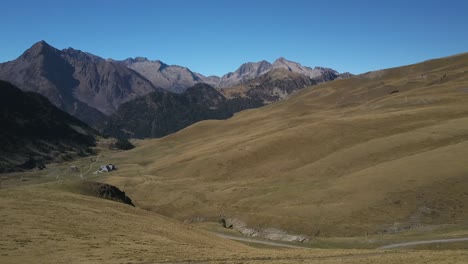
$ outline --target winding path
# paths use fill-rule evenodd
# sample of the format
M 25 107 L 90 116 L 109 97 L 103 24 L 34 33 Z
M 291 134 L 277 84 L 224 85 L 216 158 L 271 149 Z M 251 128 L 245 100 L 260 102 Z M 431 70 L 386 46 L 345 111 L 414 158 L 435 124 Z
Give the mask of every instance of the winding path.
M 219 237 L 227 239 L 245 242 L 268 245 L 273 246 L 289 248 L 294 248 L 299 249 L 308 248 L 284 243 L 279 242 L 275 242 L 263 240 L 256 240 L 258 239 L 240 237 L 228 235 L 223 234 L 214 232 L 209 232 Z
M 384 246 L 377 248 L 377 249 L 381 250 L 398 248 L 422 245 L 441 243 L 468 242 L 468 237 L 463 238 L 441 239 L 431 240 L 415 241 L 392 244 Z M 247 238 L 234 236 L 213 232 L 209 232 L 211 233 L 219 237 L 220 237 L 232 240 L 261 244 L 273 246 L 283 247 L 290 248 L 306 248 L 308 247 L 294 245 L 278 242 L 269 241 L 263 240 L 259 240 L 251 238 Z
M 398 243 L 389 245 L 378 248 L 376 249 L 389 249 L 405 247 L 420 245 L 430 244 L 441 243 L 446 243 L 461 242 L 468 241 L 468 238 L 455 238 L 451 239 L 440 239 L 436 240 L 416 241 L 410 242 Z
M 81 180 L 85 180 L 84 175 L 85 174 L 86 174 L 91 171 L 94 164 L 99 160 L 99 156 L 97 156 L 94 162 L 91 163 L 88 170 L 86 172 L 82 173 L 79 175 L 81 179 Z

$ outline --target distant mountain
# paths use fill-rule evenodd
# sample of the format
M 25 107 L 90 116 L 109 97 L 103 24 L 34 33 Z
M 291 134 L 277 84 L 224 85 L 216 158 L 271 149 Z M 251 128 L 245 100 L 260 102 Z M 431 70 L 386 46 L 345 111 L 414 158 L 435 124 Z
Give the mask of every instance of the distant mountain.
M 221 88 L 225 88 L 234 86 L 238 84 L 244 83 L 250 80 L 260 76 L 266 73 L 272 69 L 272 64 L 264 60 L 259 62 L 250 62 L 242 64 L 235 72 L 231 72 L 221 77 L 219 82 L 215 87 Z
M 118 63 L 122 64 L 136 71 L 151 81 L 154 85 L 175 93 L 182 93 L 189 87 L 193 86 L 198 83 L 216 84 L 218 77 L 213 76 L 211 77 L 206 77 L 200 74 L 192 72 L 192 71 L 185 67 L 174 65 L 168 65 L 160 61 L 161 60 L 151 61 L 142 57 L 138 57 L 134 59 L 130 58 L 123 61 L 119 61 Z
M 152 99 L 160 101 L 157 108 L 162 114 L 155 117 L 159 123 L 161 115 L 167 118 L 169 127 L 165 131 L 158 122 L 159 127 L 146 132 L 137 132 L 138 137 L 158 137 L 170 131 L 176 131 L 179 126 L 185 126 L 203 118 L 224 118 L 238 111 L 261 106 L 284 98 L 293 91 L 314 84 L 348 76 L 327 68 L 310 68 L 280 57 L 273 64 L 266 61 L 244 63 L 234 72 L 226 74 L 222 77 L 212 76 L 207 77 L 181 66 L 166 64 L 158 60 L 152 61 L 142 57 L 132 58 L 121 61 L 107 60 L 89 53 L 70 48 L 59 50 L 51 46 L 44 41 L 39 41 L 15 60 L 0 64 L 0 79 L 7 80 L 23 90 L 36 92 L 48 98 L 54 105 L 96 128 L 103 129 L 107 124 L 120 128 L 117 116 L 139 119 L 139 116 L 131 116 L 127 113 L 134 112 L 128 108 L 133 104 L 126 105 L 108 124 L 106 120 L 116 112 L 122 104 L 153 92 Z M 230 98 L 224 98 L 219 110 L 200 113 L 184 121 L 179 116 L 183 111 L 195 108 L 199 110 L 200 104 L 205 103 L 204 107 L 210 108 L 209 100 L 213 94 L 204 95 L 208 99 L 195 103 L 189 99 L 194 96 L 194 89 L 201 89 L 196 93 L 212 93 L 213 88 L 235 87 L 223 93 Z M 183 96 L 164 95 L 167 91 L 187 94 Z M 136 102 L 134 107 L 141 108 L 141 103 L 151 99 L 146 98 Z M 183 101 L 188 99 L 189 105 L 180 105 Z M 209 89 L 199 83 L 214 86 Z M 173 105 L 179 105 L 181 109 L 175 109 Z M 174 115 L 170 116 L 170 111 L 174 111 Z M 134 121 L 125 121 L 126 125 Z M 113 133 L 119 129 L 110 129 Z M 233 96 L 236 92 L 239 96 Z M 173 104 L 169 103 L 173 99 Z
M 231 100 L 227 100 L 219 91 L 209 85 L 203 83 L 199 83 L 194 86 L 189 88 L 182 94 L 170 93 L 164 93 L 157 91 L 125 103 L 120 107 L 116 113 L 112 115 L 103 130 L 105 134 L 121 138 L 138 138 L 161 137 L 175 132 L 199 121 L 210 119 L 225 119 L 230 117 L 236 112 L 246 109 L 259 107 L 263 105 L 260 101 L 247 98 L 235 98 Z
M 36 92 L 46 96 L 54 105 L 67 112 L 90 124 L 94 124 L 105 118 L 105 116 L 114 113 L 121 104 L 132 99 L 159 89 L 138 73 L 122 65 L 110 62 L 94 55 L 70 48 L 59 50 L 49 45 L 44 41 L 39 41 L 15 60 L 0 64 L 0 78 L 9 81 L 24 90 Z
M 128 102 L 121 106 L 116 113 L 111 116 L 103 133 L 119 137 L 132 137 L 136 138 L 159 137 L 175 132 L 189 125 L 202 120 L 209 119 L 223 119 L 229 117 L 231 113 L 220 113 L 217 107 L 221 102 L 225 101 L 225 97 L 212 87 L 206 84 L 198 84 L 188 89 L 182 94 L 155 92 L 151 93 Z
M 293 92 L 309 86 L 315 85 L 319 82 L 305 75 L 301 74 L 282 68 L 276 68 L 254 79 L 230 88 L 220 89 L 221 92 L 228 98 L 238 98 L 236 97 L 245 98 L 256 99 L 266 104 L 282 100 L 289 96 Z
M 235 113 L 247 109 L 260 107 L 286 98 L 293 92 L 319 83 L 328 80 L 337 79 L 340 75 L 335 71 L 324 68 L 317 68 L 313 69 L 301 66 L 295 63 L 282 59 L 275 61 L 277 69 L 267 62 L 251 63 L 244 64 L 237 72 L 239 76 L 244 76 L 245 82 L 229 88 L 215 88 L 205 83 L 198 83 L 179 94 L 171 93 L 154 92 L 130 101 L 122 105 L 115 114 L 111 116 L 109 120 L 101 130 L 108 135 L 121 138 L 145 138 L 162 137 L 180 130 L 196 122 L 208 119 L 225 119 L 230 117 Z M 140 66 L 147 62 L 154 65 L 161 62 L 149 61 L 144 58 L 134 58 L 131 63 L 141 63 Z M 184 69 L 187 73 L 188 69 L 177 66 L 166 66 L 173 69 Z M 165 64 L 161 63 L 159 69 L 160 73 L 169 71 L 161 70 Z M 255 76 L 259 76 L 251 80 L 245 76 Z M 297 72 L 298 71 L 309 74 L 305 75 Z M 286 64 L 289 68 L 285 69 Z
M 291 72 L 298 73 L 306 76 L 319 82 L 324 82 L 333 80 L 339 77 L 341 75 L 336 71 L 329 68 L 317 67 L 313 68 L 307 67 L 295 62 L 287 60 L 282 57 L 274 61 L 273 64 L 266 61 L 261 61 L 255 63 L 251 62 L 243 64 L 235 71 L 222 76 L 216 87 L 221 88 L 227 88 L 235 86 L 239 84 L 243 84 L 251 80 L 261 76 L 275 69 L 285 69 Z
M 95 137 L 99 134 L 84 123 L 68 114 L 58 109 L 45 97 L 36 93 L 30 92 L 23 92 L 9 82 L 0 81 L 0 173 L 25 169 L 31 169 L 41 164 L 54 161 L 61 161 L 70 159 L 76 156 L 84 156 L 92 153 L 90 147 L 95 146 Z
M 317 67 L 313 68 L 307 67 L 295 62 L 287 60 L 282 57 L 278 59 L 272 64 L 272 69 L 285 69 L 289 71 L 297 73 L 302 74 L 311 78 L 316 78 L 324 76 L 329 76 L 328 80 L 332 80 L 338 77 L 339 73 L 333 69 L 321 67 Z
M 198 83 L 205 83 L 217 88 L 228 88 L 244 83 L 261 76 L 275 69 L 285 69 L 291 72 L 298 73 L 306 76 L 319 82 L 324 82 L 333 80 L 341 76 L 338 72 L 330 68 L 318 67 L 313 68 L 307 67 L 295 62 L 287 60 L 282 57 L 278 59 L 272 64 L 265 60 L 257 62 L 250 62 L 242 64 L 235 72 L 231 72 L 226 74 L 221 77 L 215 76 L 206 76 L 192 71 L 186 67 L 174 65 L 168 65 L 158 60 L 152 61 L 142 57 L 131 58 L 121 61 L 110 60 L 110 61 L 124 65 L 136 71 L 151 81 L 154 85 L 176 93 L 182 93 L 189 87 L 193 86 Z M 349 77 L 347 74 L 342 77 Z

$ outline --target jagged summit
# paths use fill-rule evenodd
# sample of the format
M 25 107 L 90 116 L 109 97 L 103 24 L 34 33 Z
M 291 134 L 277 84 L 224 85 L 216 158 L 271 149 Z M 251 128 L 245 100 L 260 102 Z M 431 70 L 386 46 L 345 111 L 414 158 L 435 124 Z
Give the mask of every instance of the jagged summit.
M 217 87 L 222 88 L 227 88 L 242 84 L 261 76 L 275 69 L 285 69 L 289 71 L 304 75 L 312 79 L 318 78 L 320 82 L 333 80 L 339 76 L 338 72 L 330 68 L 320 67 L 311 68 L 300 64 L 296 62 L 288 60 L 284 57 L 280 57 L 272 63 L 264 60 L 257 62 L 250 62 L 242 64 L 235 72 L 231 72 L 221 77 Z

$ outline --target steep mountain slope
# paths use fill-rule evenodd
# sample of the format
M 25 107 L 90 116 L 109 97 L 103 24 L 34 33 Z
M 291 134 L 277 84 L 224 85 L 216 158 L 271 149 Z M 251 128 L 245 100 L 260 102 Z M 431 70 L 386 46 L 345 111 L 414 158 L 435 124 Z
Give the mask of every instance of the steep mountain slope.
M 178 93 L 182 93 L 188 88 L 198 83 L 203 83 L 212 84 L 216 82 L 216 77 L 206 77 L 198 73 L 194 73 L 187 68 L 175 65 L 168 65 L 158 60 L 154 61 L 151 61 L 145 58 L 139 57 L 134 59 L 130 58 L 120 62 L 122 64 L 138 72 L 149 80 L 155 85 L 172 92 Z
M 0 64 L 0 78 L 9 81 L 24 90 L 36 92 L 46 96 L 56 106 L 90 124 L 95 124 L 114 112 L 120 104 L 141 95 L 157 90 L 148 80 L 136 72 L 124 66 L 109 62 L 93 55 L 69 48 L 60 51 L 43 41 L 39 41 L 15 60 Z
M 212 87 L 206 84 L 201 83 L 189 88 L 182 94 L 154 92 L 126 103 L 121 106 L 115 114 L 111 116 L 105 128 L 103 129 L 104 133 L 119 137 L 132 137 L 136 138 L 155 137 L 161 137 L 177 131 L 198 121 L 209 119 L 224 119 L 229 117 L 233 114 L 225 108 L 223 104 L 226 100 L 222 94 Z
M 253 110 L 244 111 L 227 120 L 200 122 L 165 138 L 139 142 L 136 149 L 112 157 L 126 167 L 107 179 L 109 183 L 125 187 L 126 192 L 143 207 L 179 219 L 203 219 L 208 222 L 223 219 L 236 219 L 245 223 L 243 231 L 253 233 L 277 228 L 308 236 L 354 236 L 411 231 L 423 233 L 445 227 L 468 230 L 466 159 L 468 148 L 468 54 L 463 54 L 403 67 L 373 72 L 304 89 L 286 100 Z
M 220 89 L 220 91 L 228 98 L 244 97 L 249 98 L 254 98 L 259 100 L 266 104 L 278 101 L 286 98 L 293 92 L 318 83 L 310 78 L 310 77 L 287 70 L 285 69 L 279 68 L 270 71 L 267 73 L 245 83 L 230 88 Z
M 26 169 L 32 169 L 38 165 L 53 161 L 61 161 L 69 159 L 74 156 L 83 156 L 92 153 L 90 147 L 95 145 L 95 137 L 97 133 L 82 122 L 60 110 L 50 103 L 48 99 L 38 94 L 30 92 L 23 92 L 9 83 L 4 81 L 0 81 L 0 122 L 1 126 L 0 135 L 0 172 L 5 172 Z

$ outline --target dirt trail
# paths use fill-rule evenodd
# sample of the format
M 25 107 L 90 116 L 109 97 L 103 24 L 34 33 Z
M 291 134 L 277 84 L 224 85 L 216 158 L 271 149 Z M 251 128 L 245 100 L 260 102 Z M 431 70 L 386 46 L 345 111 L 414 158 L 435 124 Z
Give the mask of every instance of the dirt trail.
M 455 238 L 453 239 L 442 239 L 434 240 L 418 241 L 408 242 L 393 244 L 385 246 L 378 248 L 379 249 L 390 249 L 403 247 L 407 247 L 412 246 L 429 244 L 442 243 L 446 243 L 459 242 L 468 241 L 468 238 Z
M 302 249 L 307 247 L 298 246 L 279 242 L 275 242 L 263 240 L 259 240 L 251 238 L 247 238 L 234 236 L 222 234 L 221 233 L 211 232 L 213 234 L 219 237 L 232 240 L 247 242 L 267 245 L 280 247 L 291 248 Z
M 442 239 L 433 240 L 417 241 L 407 242 L 392 244 L 376 248 L 381 250 L 384 249 L 390 249 L 413 246 L 429 244 L 444 243 L 448 243 L 461 242 L 468 241 L 468 237 L 464 238 Z M 210 232 L 219 237 L 220 237 L 232 240 L 247 242 L 267 245 L 274 246 L 290 248 L 306 248 L 308 247 L 288 244 L 279 242 L 275 242 L 263 240 L 259 240 L 251 238 L 246 238 L 228 235 L 223 234 L 214 232 Z
M 84 180 L 84 178 L 85 180 L 84 175 L 91 171 L 94 164 L 98 162 L 99 158 L 99 156 L 97 156 L 94 162 L 91 163 L 88 170 L 86 172 L 82 173 L 79 175 L 82 180 Z

